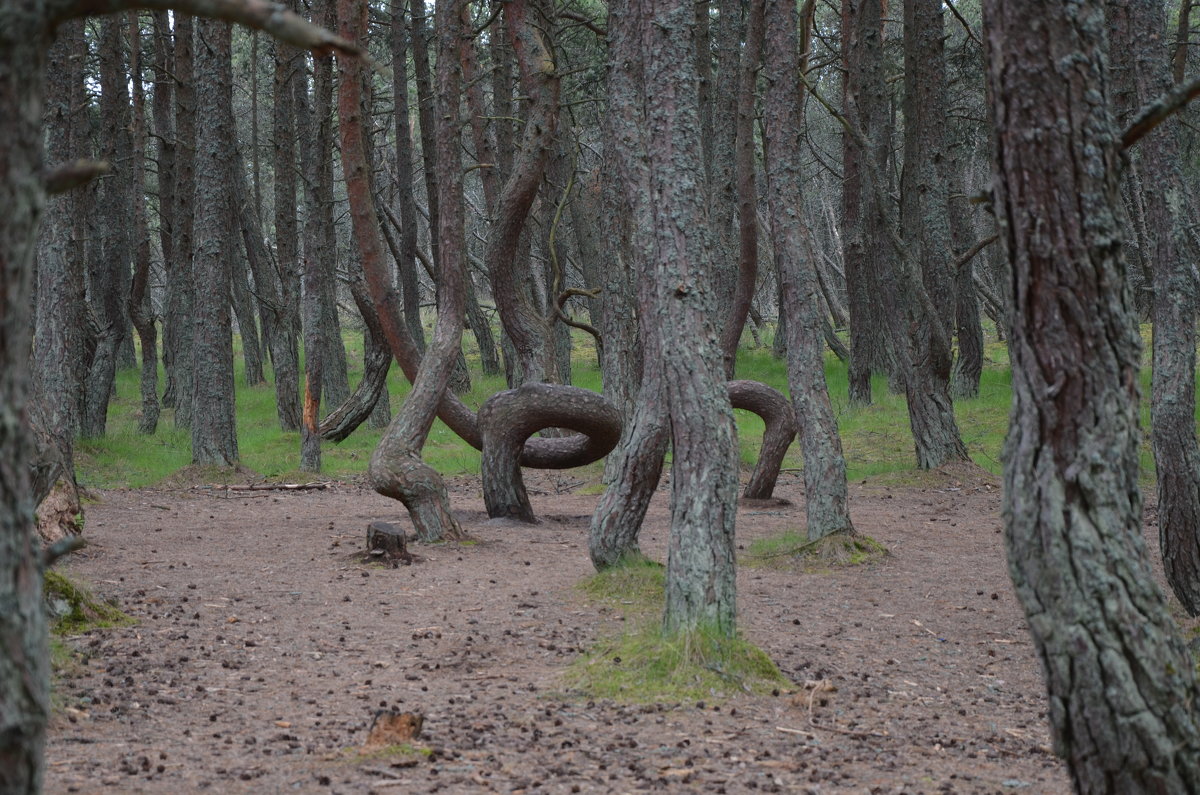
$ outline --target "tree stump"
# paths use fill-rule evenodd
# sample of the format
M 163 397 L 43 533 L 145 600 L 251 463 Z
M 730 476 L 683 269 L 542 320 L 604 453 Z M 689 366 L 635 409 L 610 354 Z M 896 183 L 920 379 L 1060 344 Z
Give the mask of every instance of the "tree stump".
M 367 554 L 372 558 L 380 559 L 388 564 L 392 568 L 396 568 L 401 562 L 409 566 L 412 562 L 414 557 L 407 551 L 405 533 L 399 524 L 377 521 L 369 525 L 367 531 Z

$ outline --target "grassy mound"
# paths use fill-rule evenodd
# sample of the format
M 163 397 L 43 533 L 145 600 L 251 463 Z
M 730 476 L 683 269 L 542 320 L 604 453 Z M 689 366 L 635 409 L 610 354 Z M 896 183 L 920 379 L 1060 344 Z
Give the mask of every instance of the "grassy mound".
M 133 623 L 133 619 L 121 611 L 117 606 L 99 599 L 87 587 L 55 570 L 50 570 L 45 573 L 43 592 L 47 606 L 51 632 L 58 636 L 75 635 L 93 629 L 127 625 Z
M 723 699 L 745 693 L 766 695 L 791 685 L 765 653 L 744 639 L 727 637 L 700 629 L 688 633 L 666 634 L 654 624 L 646 622 L 642 628 L 600 642 L 587 654 L 572 664 L 564 675 L 564 683 L 573 693 L 589 697 L 637 703 L 678 703 L 709 699 Z
M 802 567 L 808 569 L 823 569 L 870 564 L 879 561 L 888 554 L 887 548 L 869 536 L 837 533 L 812 541 L 794 530 L 782 534 L 753 541 L 739 562 L 743 565 L 782 568 Z

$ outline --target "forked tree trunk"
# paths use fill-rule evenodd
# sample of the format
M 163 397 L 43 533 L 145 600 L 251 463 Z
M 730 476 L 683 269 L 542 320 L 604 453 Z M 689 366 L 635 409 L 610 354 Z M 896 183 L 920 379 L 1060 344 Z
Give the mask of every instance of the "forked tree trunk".
M 786 315 L 788 379 L 803 455 L 808 536 L 812 541 L 834 533 L 854 533 L 848 509 L 846 467 L 824 373 L 823 314 L 816 265 L 805 244 L 800 214 L 803 206 L 800 142 L 797 133 L 802 124 L 797 82 L 791 77 L 799 68 L 794 4 L 781 0 L 766 0 L 765 94 L 764 115 L 767 157 L 766 164 L 772 240 L 782 293 L 781 315 Z
M 630 113 L 629 121 L 645 130 L 636 145 L 621 152 L 622 170 L 634 225 L 646 235 L 638 249 L 644 260 L 639 291 L 640 315 L 658 322 L 643 325 L 643 334 L 654 339 L 658 356 L 646 362 L 642 395 L 654 396 L 654 381 L 660 378 L 670 419 L 673 450 L 671 531 L 669 536 L 664 627 L 667 632 L 687 632 L 702 628 L 723 635 L 734 635 L 736 622 L 733 534 L 737 486 L 737 464 L 734 426 L 723 379 L 723 363 L 715 329 L 711 250 L 703 195 L 682 186 L 701 184 L 699 120 L 691 72 L 694 18 L 692 3 L 673 0 L 636 0 L 611 6 L 609 35 L 627 25 L 619 35 L 625 48 L 615 50 L 614 73 L 641 63 L 642 112 L 610 108 L 610 112 Z
M 421 460 L 420 454 L 459 351 L 464 313 L 464 247 L 462 223 L 462 184 L 456 111 L 459 94 L 457 63 L 454 55 L 461 32 L 460 2 L 441 3 L 436 11 L 439 49 L 437 86 L 440 106 L 437 149 L 439 206 L 439 313 L 435 333 L 408 395 L 371 457 L 369 476 L 373 487 L 380 493 L 403 502 L 421 539 L 428 541 L 462 537 L 462 530 L 450 513 L 448 497 L 442 477 Z M 384 255 L 367 168 L 361 104 L 362 67 L 357 61 L 339 59 L 339 91 L 338 104 L 343 164 L 354 232 L 374 302 L 380 307 L 387 305 L 392 282 Z M 339 32 L 348 40 L 363 41 L 367 28 L 367 7 L 364 0 L 338 0 Z M 381 313 L 392 347 L 401 347 L 394 341 L 408 333 L 394 311 Z
M 1066 760 L 1077 793 L 1200 792 L 1200 734 L 1195 667 L 1153 579 L 1143 538 L 1138 478 L 1139 338 L 1121 242 L 1119 185 L 1120 143 L 1107 102 L 1105 19 L 1101 1 L 1046 4 L 1040 0 L 990 0 L 984 3 L 989 85 L 995 132 L 994 204 L 1013 274 L 1014 293 L 1010 343 L 1014 406 L 1005 452 L 1005 535 L 1012 578 L 1043 665 L 1055 751 Z

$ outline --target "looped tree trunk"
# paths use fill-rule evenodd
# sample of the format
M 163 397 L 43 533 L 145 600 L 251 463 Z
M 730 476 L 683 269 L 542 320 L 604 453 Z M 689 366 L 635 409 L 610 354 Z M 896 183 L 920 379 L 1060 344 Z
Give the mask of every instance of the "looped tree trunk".
M 536 521 L 521 477 L 520 462 L 525 441 L 534 433 L 547 427 L 564 427 L 581 433 L 563 440 L 573 442 L 583 463 L 598 460 L 613 449 L 620 437 L 622 423 L 620 413 L 614 405 L 600 394 L 578 387 L 538 383 L 500 392 L 490 398 L 480 409 L 479 422 L 482 438 L 482 476 L 485 505 L 490 518 L 509 518 L 531 523 Z
M 752 411 L 763 420 L 765 427 L 762 444 L 755 468 L 742 496 L 748 499 L 770 499 L 776 484 L 784 456 L 796 434 L 795 416 L 789 400 L 779 391 L 761 382 L 749 380 L 728 381 L 726 387 L 732 408 Z

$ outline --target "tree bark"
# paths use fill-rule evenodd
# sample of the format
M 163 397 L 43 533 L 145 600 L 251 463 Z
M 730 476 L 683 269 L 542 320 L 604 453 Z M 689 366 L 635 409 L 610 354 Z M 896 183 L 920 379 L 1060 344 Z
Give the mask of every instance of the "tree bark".
M 446 390 L 459 347 L 465 310 L 463 280 L 462 176 L 458 148 L 457 110 L 459 83 L 455 53 L 462 32 L 459 3 L 444 3 L 437 7 L 439 124 L 437 146 L 439 207 L 439 314 L 434 336 L 413 382 L 411 391 L 372 455 L 368 475 L 375 490 L 404 503 L 420 538 L 427 541 L 461 537 L 463 532 L 451 512 L 443 478 L 420 459 L 420 452 L 433 421 L 440 398 Z M 353 226 L 373 300 L 379 307 L 391 303 L 393 288 L 383 252 L 366 162 L 362 124 L 361 93 L 362 68 L 358 62 L 339 58 L 339 114 L 343 164 Z M 366 34 L 367 8 L 364 0 L 338 0 L 339 31 L 346 39 L 361 40 Z M 394 311 L 381 313 L 389 341 L 408 333 Z
M 864 152 L 848 133 L 843 135 L 842 237 L 850 319 L 850 348 L 849 399 L 854 406 L 871 403 L 871 374 L 892 372 L 895 357 L 884 334 L 892 314 L 880 274 L 893 272 L 887 247 L 883 244 L 880 197 L 866 186 L 866 172 L 872 165 L 884 174 L 889 150 L 888 99 L 883 75 L 882 0 L 842 0 L 842 15 L 844 75 L 843 93 L 844 115 L 868 142 Z M 874 158 L 875 164 L 867 163 L 866 158 Z
M 38 561 L 39 547 L 34 530 L 30 465 L 31 441 L 25 418 L 30 385 L 32 275 L 38 221 L 44 204 L 41 124 L 43 72 L 50 39 L 43 8 L 39 3 L 0 4 L 0 141 L 0 208 L 0 338 L 0 647 L 6 651 L 0 655 L 0 792 L 32 793 L 41 791 L 44 768 L 43 752 L 45 731 L 50 712 L 47 630 L 42 604 L 42 573 Z
M 145 155 L 147 144 L 145 101 L 142 74 L 142 49 L 140 20 L 138 12 L 131 12 L 129 28 L 132 72 L 133 126 L 132 202 L 133 236 L 135 243 L 134 272 L 129 301 L 130 317 L 140 340 L 142 358 L 140 375 L 141 411 L 138 424 L 139 434 L 154 434 L 159 416 L 157 330 L 148 287 L 151 263 L 151 245 L 145 198 Z
M 83 386 L 81 364 L 84 347 L 84 328 L 80 321 L 86 314 L 83 261 L 75 244 L 77 193 L 73 191 L 53 198 L 47 203 L 42 232 L 44 243 L 38 265 L 33 365 L 33 404 L 40 412 L 42 426 L 50 436 L 61 460 L 73 475 L 74 438 L 79 431 Z M 86 142 L 78 140 L 73 104 L 84 82 L 84 63 L 78 56 L 79 48 L 85 47 L 83 23 L 74 21 L 62 26 L 48 56 L 46 125 L 49 131 L 47 157 L 51 164 L 68 163 L 82 155 Z
M 280 42 L 275 42 L 273 133 L 275 151 L 274 174 L 275 272 L 262 271 L 263 281 L 254 273 L 260 296 L 271 295 L 269 345 L 274 376 L 278 419 L 283 430 L 295 431 L 301 428 L 299 381 L 299 355 L 297 345 L 298 310 L 300 289 L 298 274 L 299 249 L 297 235 L 296 212 L 297 207 L 295 97 L 299 73 L 299 57 L 295 48 Z
M 171 398 L 163 402 L 174 407 L 176 428 L 190 429 L 193 415 L 194 328 L 193 317 L 195 287 L 193 269 L 196 178 L 195 166 L 196 138 L 196 104 L 194 86 L 194 20 L 186 14 L 175 18 L 175 42 L 176 108 L 175 125 L 177 144 L 176 155 L 177 171 L 175 220 L 177 232 L 173 247 L 174 261 L 167 264 L 168 296 L 164 328 L 172 331 L 169 336 L 164 330 L 164 344 L 169 350 L 167 395 Z
M 503 327 L 515 349 L 523 384 L 547 381 L 549 329 L 544 315 L 532 303 L 528 294 L 530 274 L 519 269 L 518 262 L 528 263 L 528 258 L 519 253 L 523 231 L 543 176 L 557 126 L 559 82 L 551 49 L 533 16 L 538 9 L 530 6 L 527 0 L 514 0 L 504 6 L 506 27 L 519 69 L 523 91 L 530 99 L 519 155 L 498 199 L 485 255 L 492 289 Z
M 798 133 L 803 124 L 798 86 L 791 76 L 799 70 L 795 6 L 782 0 L 767 0 L 765 62 L 766 90 L 764 116 L 768 200 L 773 248 L 783 296 L 779 314 L 786 316 L 788 380 L 803 455 L 808 539 L 816 540 L 835 533 L 855 533 L 848 510 L 846 468 L 836 421 L 825 380 L 823 332 L 825 325 L 814 258 L 805 243 L 801 210 L 804 206 L 802 191 L 801 149 Z
M 125 300 L 131 256 L 129 227 L 132 196 L 128 169 L 120 169 L 106 179 L 100 189 L 100 256 L 88 264 L 88 291 L 95 328 L 94 345 L 86 382 L 84 411 L 81 420 L 81 434 L 88 438 L 105 436 L 108 404 L 113 393 L 120 346 L 124 340 L 127 321 Z M 129 77 L 124 58 L 125 49 L 119 18 L 106 17 L 101 20 L 100 61 L 101 96 L 100 103 L 101 126 L 115 133 L 102 144 L 101 156 L 110 162 L 125 162 L 132 157 L 128 89 Z
M 664 628 L 671 633 L 701 629 L 732 636 L 736 622 L 733 539 L 737 473 L 734 427 L 723 380 L 723 364 L 714 321 L 712 254 L 703 195 L 681 186 L 702 184 L 698 112 L 691 74 L 694 21 L 692 5 L 674 0 L 636 0 L 611 6 L 609 32 L 629 49 L 615 47 L 614 74 L 639 61 L 644 101 L 641 113 L 629 113 L 636 144 L 620 153 L 621 167 L 635 228 L 646 237 L 636 248 L 644 259 L 639 292 L 641 317 L 653 317 L 658 322 L 643 325 L 642 334 L 655 340 L 656 359 L 646 361 L 642 396 L 654 396 L 653 380 L 660 378 L 670 420 L 673 449 L 671 533 L 669 537 Z
M 1181 127 L 1177 121 L 1168 121 L 1145 137 L 1131 154 L 1135 166 L 1154 189 L 1143 192 L 1147 222 L 1148 257 L 1154 267 L 1151 411 L 1151 438 L 1157 473 L 1160 548 L 1169 585 L 1189 615 L 1200 615 L 1200 446 L 1197 441 L 1195 417 L 1195 379 L 1197 288 L 1192 261 L 1195 255 L 1186 232 L 1196 215 L 1179 166 L 1184 160 L 1180 140 Z M 1113 53 L 1120 53 L 1132 113 L 1171 89 L 1171 79 L 1161 50 L 1167 22 L 1162 0 L 1116 0 L 1107 4 Z
M 950 392 L 955 297 L 945 164 L 946 75 L 943 48 L 944 27 L 941 0 L 904 0 L 904 167 L 901 182 L 901 227 L 906 248 L 898 275 L 910 355 L 903 358 L 907 403 L 918 468 L 931 469 L 953 461 L 970 460 L 956 423 Z
M 196 102 L 207 111 L 198 115 L 196 145 L 196 244 L 194 266 L 194 356 L 193 395 L 197 409 L 192 420 L 192 463 L 230 467 L 238 461 L 231 320 L 230 316 L 231 242 L 228 235 L 233 209 L 230 202 L 233 173 L 228 148 L 235 139 L 232 112 L 231 23 L 203 20 L 197 24 L 196 73 Z
M 737 100 L 735 124 L 734 162 L 739 242 L 736 272 L 729 311 L 725 318 L 721 341 L 724 358 L 725 377 L 734 378 L 737 351 L 757 282 L 758 256 L 757 191 L 755 181 L 755 148 L 754 129 L 757 76 L 763 48 L 763 0 L 750 0 L 745 29 L 745 39 L 737 75 Z
M 552 384 L 526 384 L 517 389 L 498 392 L 485 402 L 478 413 L 483 439 L 483 452 L 481 466 L 484 501 L 489 518 L 508 518 L 529 523 L 536 522 L 520 473 L 519 456 L 525 440 L 538 431 L 548 428 L 567 428 L 586 435 L 597 459 L 604 456 L 615 446 L 621 434 L 621 415 L 613 404 L 598 393 L 576 387 Z
M 1108 105 L 1104 11 L 1099 1 L 1051 4 L 1029 0 L 989 0 L 984 6 L 989 88 L 995 129 L 994 205 L 1013 274 L 1013 307 L 1010 334 L 1014 404 L 1005 453 L 1005 535 L 1012 578 L 1044 670 L 1055 751 L 1066 760 L 1077 793 L 1186 792 L 1200 791 L 1200 746 L 1195 669 L 1152 576 L 1142 535 L 1138 470 L 1139 340 L 1120 237 L 1119 140 Z
M 400 220 L 400 249 L 402 256 L 397 264 L 402 292 L 403 315 L 413 339 L 423 348 L 424 338 L 420 315 L 420 300 L 417 264 L 418 235 L 416 206 L 413 194 L 414 187 L 411 121 L 409 106 L 408 72 L 409 38 L 404 18 L 405 0 L 392 0 L 392 34 L 390 39 L 393 62 L 393 96 L 395 133 L 396 137 L 395 164 L 397 179 L 397 201 Z

